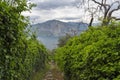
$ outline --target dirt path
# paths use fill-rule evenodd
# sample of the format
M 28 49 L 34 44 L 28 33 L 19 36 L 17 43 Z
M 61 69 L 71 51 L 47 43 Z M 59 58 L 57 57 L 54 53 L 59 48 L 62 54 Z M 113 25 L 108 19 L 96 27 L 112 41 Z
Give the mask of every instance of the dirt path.
M 50 65 L 50 69 L 47 73 L 46 71 L 45 78 L 42 80 L 64 80 L 63 77 L 62 73 L 61 73 L 55 64 L 51 62 Z

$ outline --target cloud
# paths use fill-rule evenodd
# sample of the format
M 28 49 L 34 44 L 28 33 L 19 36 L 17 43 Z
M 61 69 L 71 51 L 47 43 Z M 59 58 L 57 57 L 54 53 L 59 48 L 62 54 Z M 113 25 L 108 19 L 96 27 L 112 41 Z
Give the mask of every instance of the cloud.
M 75 3 L 74 5 L 75 1 L 76 0 L 31 0 L 28 2 L 31 2 L 37 4 L 37 6 L 31 10 L 31 13 L 27 12 L 23 12 L 22 14 L 26 16 L 30 16 L 30 21 L 36 23 L 46 22 L 44 21 L 55 19 L 67 22 L 72 21 L 70 22 L 74 21 L 75 23 L 75 21 L 79 22 L 77 21 L 83 21 L 81 20 L 85 21 L 85 18 L 82 18 L 85 14 L 83 10 L 84 9 L 80 9 L 76 8 Z
M 62 18 L 57 18 L 55 19 L 64 20 L 72 20 L 81 19 L 78 17 L 64 17 Z
M 59 8 L 63 8 L 67 6 L 73 6 L 74 4 L 74 0 L 43 0 L 45 1 L 40 1 L 36 2 L 37 6 L 35 9 L 38 10 L 49 10 Z
M 27 12 L 23 12 L 22 14 L 26 16 L 30 16 L 30 21 L 35 23 L 39 23 L 49 20 L 55 19 L 67 22 L 72 21 L 70 22 L 75 21 L 73 22 L 77 21 L 75 22 L 82 21 L 88 23 L 89 23 L 91 17 L 90 16 L 88 12 L 85 13 L 85 10 L 82 8 L 78 8 L 76 7 L 78 2 L 75 1 L 81 1 L 79 0 L 29 0 L 29 2 L 37 4 L 37 6 L 31 10 L 31 13 Z M 113 16 L 119 17 L 120 15 L 119 14 L 120 12 L 118 11 L 116 11 L 112 16 Z M 97 5 L 94 4 L 96 3 L 91 2 L 91 4 L 90 4 L 92 7 Z M 110 2 L 115 0 L 108 0 L 108 3 L 112 3 Z M 96 17 L 96 20 L 94 20 L 95 22 L 98 21 Z M 114 8 L 117 6 L 115 5 L 112 7 Z M 101 16 L 102 16 L 102 14 L 98 14 Z
M 31 12 L 31 13 L 26 12 L 22 13 L 26 16 L 30 16 L 32 18 L 29 18 L 33 21 L 35 21 L 35 23 L 38 23 L 53 19 L 62 20 L 66 21 L 66 22 L 71 20 L 71 21 L 76 19 L 77 21 L 79 17 L 80 20 L 81 15 L 85 15 L 83 14 L 85 13 L 81 12 L 82 8 L 81 10 L 75 7 L 69 6 L 65 6 L 64 8 L 62 7 L 57 8 L 48 10 L 43 10 L 45 9 L 39 10 L 33 9 Z

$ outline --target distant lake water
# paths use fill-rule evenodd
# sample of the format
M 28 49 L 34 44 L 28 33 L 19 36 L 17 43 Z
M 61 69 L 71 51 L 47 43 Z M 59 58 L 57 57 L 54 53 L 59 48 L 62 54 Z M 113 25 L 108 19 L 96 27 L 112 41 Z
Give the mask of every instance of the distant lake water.
M 50 50 L 52 50 L 56 48 L 57 48 L 58 40 L 59 38 L 58 37 L 54 37 L 48 36 L 46 37 L 40 36 L 39 35 L 38 40 L 42 42 L 45 47 Z

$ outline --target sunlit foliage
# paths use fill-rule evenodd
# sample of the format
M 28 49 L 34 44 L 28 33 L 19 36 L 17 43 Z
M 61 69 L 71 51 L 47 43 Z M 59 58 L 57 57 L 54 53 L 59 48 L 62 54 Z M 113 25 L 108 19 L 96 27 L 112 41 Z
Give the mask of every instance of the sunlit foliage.
M 26 32 L 26 28 L 28 25 L 28 19 L 22 15 L 21 14 L 23 11 L 30 10 L 30 9 L 32 6 L 33 5 L 28 5 L 26 4 L 26 0 L 3 0 L 1 1 L 0 2 L 0 80 L 28 80 L 33 72 L 37 71 L 39 69 L 43 69 L 45 65 L 46 50 L 43 45 L 38 42 L 35 38 L 36 37 L 28 35 L 27 30 Z M 9 2 L 12 1 L 14 2 Z
M 64 73 L 66 78 L 64 79 L 67 80 L 119 80 L 120 78 L 120 24 L 115 23 L 111 23 L 113 24 L 107 26 L 93 27 L 89 28 L 88 30 L 84 32 L 79 36 L 73 38 L 69 40 L 67 44 L 63 47 L 58 48 L 56 51 L 56 59 L 57 63 L 61 69 Z

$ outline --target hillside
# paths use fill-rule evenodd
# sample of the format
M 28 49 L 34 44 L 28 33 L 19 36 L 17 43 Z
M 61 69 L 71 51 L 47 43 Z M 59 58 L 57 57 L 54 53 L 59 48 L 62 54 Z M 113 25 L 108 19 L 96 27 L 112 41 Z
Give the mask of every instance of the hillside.
M 35 32 L 36 32 L 36 33 L 38 40 L 39 40 L 45 45 L 47 49 L 51 50 L 57 48 L 58 41 L 61 36 L 65 36 L 66 34 L 75 35 L 73 34 L 78 34 L 87 29 L 87 25 L 86 23 L 78 22 L 64 22 L 56 20 L 50 20 L 45 22 L 32 25 L 32 26 L 31 30 Z
M 40 36 L 44 36 L 44 37 L 48 36 L 52 36 L 57 37 L 63 36 L 67 33 L 68 34 L 74 35 L 72 34 L 78 34 L 82 31 L 87 29 L 87 24 L 86 23 L 78 22 L 64 22 L 56 20 L 50 20 L 45 22 L 32 25 L 32 30 L 36 31 L 38 38 Z

